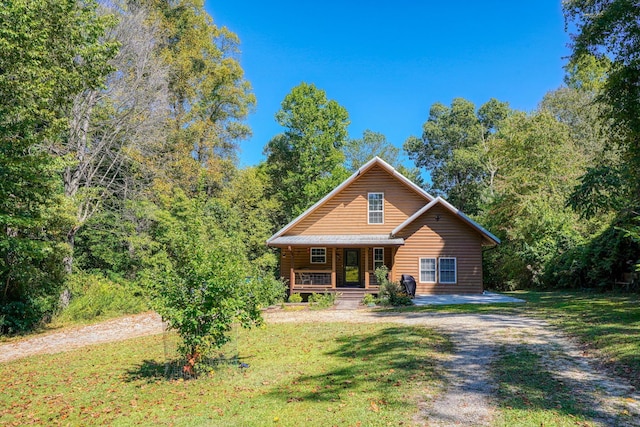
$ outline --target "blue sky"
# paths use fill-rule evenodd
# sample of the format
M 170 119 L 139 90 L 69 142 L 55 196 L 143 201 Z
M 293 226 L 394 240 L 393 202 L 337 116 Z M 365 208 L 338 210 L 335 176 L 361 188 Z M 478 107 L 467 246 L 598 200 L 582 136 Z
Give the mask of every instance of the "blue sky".
M 400 147 L 409 135 L 420 135 L 431 105 L 436 102 L 448 104 L 456 97 L 464 97 L 479 106 L 493 97 L 510 103 L 512 108 L 528 111 L 534 110 L 545 93 L 562 85 L 569 38 L 565 32 L 560 0 L 512 1 L 382 1 L 357 2 L 348 0 L 316 2 L 277 0 L 267 2 L 254 0 L 205 0 L 205 7 L 218 26 L 226 26 L 240 37 L 241 64 L 257 98 L 257 106 L 248 119 L 254 136 L 241 144 L 240 166 L 254 165 L 261 161 L 264 146 L 274 136 L 284 130 L 275 122 L 274 116 L 286 94 L 301 82 L 313 83 L 346 108 L 350 116 L 349 135 L 359 139 L 366 128 L 384 134 L 390 142 Z

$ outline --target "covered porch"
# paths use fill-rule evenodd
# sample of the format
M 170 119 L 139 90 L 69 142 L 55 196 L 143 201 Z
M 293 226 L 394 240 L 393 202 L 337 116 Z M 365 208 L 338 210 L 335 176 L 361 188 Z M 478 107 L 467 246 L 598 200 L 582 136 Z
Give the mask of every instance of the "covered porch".
M 357 235 L 355 236 L 293 236 L 281 237 L 271 244 L 281 248 L 281 274 L 289 284 L 290 293 L 307 293 L 342 292 L 349 289 L 359 289 L 367 293 L 378 293 L 379 287 L 375 274 L 375 269 L 383 265 L 388 267 L 390 280 L 395 279 L 394 261 L 397 248 L 404 243 L 403 239 L 391 238 L 387 235 L 381 236 L 367 236 Z

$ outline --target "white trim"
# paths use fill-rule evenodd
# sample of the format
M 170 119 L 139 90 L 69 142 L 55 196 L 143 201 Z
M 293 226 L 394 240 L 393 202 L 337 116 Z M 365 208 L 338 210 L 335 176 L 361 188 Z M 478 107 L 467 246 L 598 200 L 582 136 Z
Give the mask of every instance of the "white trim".
M 277 232 L 266 241 L 268 245 L 275 239 L 281 236 L 291 229 L 312 212 L 320 206 L 340 192 L 358 178 L 360 175 L 365 173 L 375 165 L 380 166 L 424 198 L 429 202 L 435 198 L 398 172 L 390 165 L 383 160 L 376 156 L 364 165 L 324 197 Z
M 327 262 L 327 252 L 326 247 L 311 247 L 309 252 L 310 254 L 310 263 L 313 264 L 326 264 Z M 325 260 L 321 262 L 317 261 L 313 261 L 314 256 L 317 257 L 323 256 Z M 314 250 L 321 250 L 325 253 L 322 255 L 318 254 L 314 255 Z
M 440 284 L 457 284 L 457 258 L 455 257 L 439 257 L 438 260 L 438 279 Z M 452 282 L 446 282 L 442 281 L 442 260 L 453 260 L 454 262 L 454 266 L 453 270 L 454 276 L 454 281 Z
M 384 247 L 374 247 L 372 252 L 372 256 L 373 266 L 374 272 L 376 269 L 376 258 L 375 253 L 376 255 L 376 250 L 381 250 L 382 252 L 382 265 L 385 265 L 384 259 L 385 254 L 384 253 Z
M 430 202 L 419 210 L 398 226 L 391 232 L 391 236 L 395 236 L 406 227 L 434 206 L 440 204 L 479 232 L 486 238 L 496 244 L 500 244 L 500 239 L 495 236 L 470 218 L 458 209 L 439 196 Z
M 369 225 L 382 225 L 386 222 L 384 221 L 385 211 L 384 207 L 385 201 L 385 196 L 384 192 L 367 192 L 367 220 Z M 371 202 L 370 197 L 373 195 L 381 195 L 381 210 L 377 210 L 373 211 L 371 209 Z M 371 222 L 371 213 L 382 213 L 382 222 Z
M 437 258 L 435 257 L 419 257 L 418 268 L 418 276 L 419 283 L 426 283 L 433 284 L 437 283 L 438 277 L 438 273 Z M 423 281 L 422 278 L 422 260 L 433 260 L 433 266 L 434 280 L 432 281 Z M 432 270 L 425 270 L 425 272 L 430 271 Z

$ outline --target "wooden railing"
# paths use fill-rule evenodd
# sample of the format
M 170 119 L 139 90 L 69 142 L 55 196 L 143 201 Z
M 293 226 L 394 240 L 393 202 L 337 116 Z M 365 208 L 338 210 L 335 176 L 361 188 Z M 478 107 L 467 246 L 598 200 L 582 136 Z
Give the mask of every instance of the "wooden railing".
M 369 285 L 378 285 L 378 282 L 374 271 L 370 271 L 368 272 L 369 276 Z
M 331 271 L 323 270 L 305 270 L 295 270 L 295 286 L 314 285 L 320 285 L 331 286 Z

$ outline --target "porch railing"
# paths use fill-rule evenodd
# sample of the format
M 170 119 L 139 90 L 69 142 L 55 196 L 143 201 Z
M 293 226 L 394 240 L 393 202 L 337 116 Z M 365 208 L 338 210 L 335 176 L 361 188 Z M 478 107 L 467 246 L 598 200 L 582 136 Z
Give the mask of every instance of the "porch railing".
M 331 271 L 313 270 L 304 270 L 300 271 L 295 271 L 295 286 L 314 285 L 320 285 L 331 286 Z
M 369 276 L 369 285 L 378 285 L 378 282 L 374 271 L 370 271 L 368 272 Z

